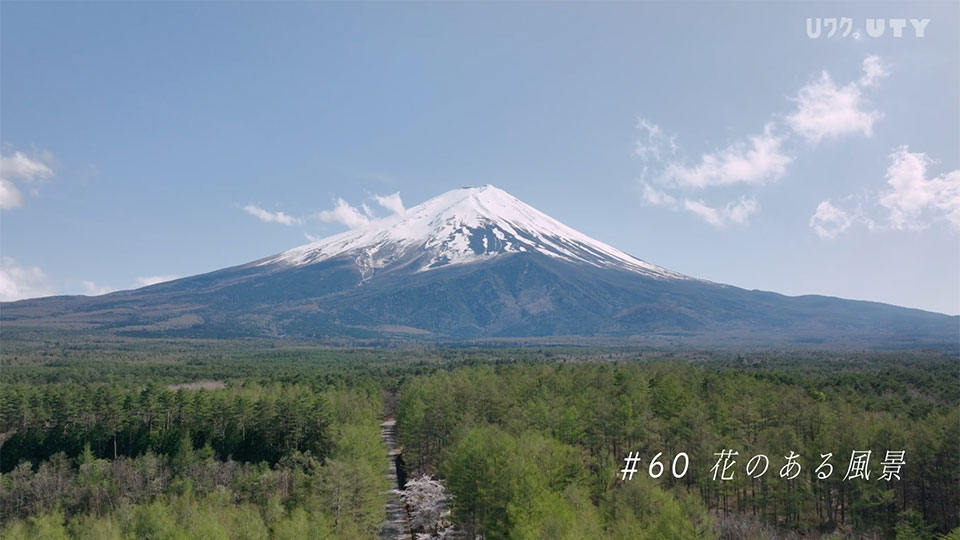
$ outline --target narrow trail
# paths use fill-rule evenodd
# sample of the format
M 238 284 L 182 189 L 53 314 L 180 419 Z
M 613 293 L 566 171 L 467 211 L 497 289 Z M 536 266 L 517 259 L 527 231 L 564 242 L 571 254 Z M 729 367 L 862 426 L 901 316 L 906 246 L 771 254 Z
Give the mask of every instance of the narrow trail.
M 396 421 L 391 415 L 388 407 L 388 415 L 381 424 L 381 435 L 386 446 L 389 459 L 389 467 L 386 474 L 391 491 L 387 493 L 386 512 L 386 518 L 380 533 L 380 540 L 409 540 L 411 536 L 405 509 L 401 499 L 393 490 L 399 489 L 398 477 L 396 463 L 396 458 L 400 451 L 397 447 Z

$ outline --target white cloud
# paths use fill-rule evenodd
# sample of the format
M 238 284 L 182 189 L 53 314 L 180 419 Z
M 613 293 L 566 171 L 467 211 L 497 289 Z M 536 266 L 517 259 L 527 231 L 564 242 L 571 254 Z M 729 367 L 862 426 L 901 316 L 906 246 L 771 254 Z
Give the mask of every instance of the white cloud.
M 712 153 L 705 153 L 692 165 L 675 157 L 679 152 L 675 136 L 669 135 L 659 126 L 643 118 L 637 120 L 638 133 L 634 152 L 643 159 L 643 168 L 639 180 L 644 204 L 686 210 L 717 227 L 746 222 L 759 208 L 756 199 L 744 197 L 723 207 L 713 207 L 698 199 L 683 197 L 688 191 L 742 184 L 761 184 L 781 178 L 795 158 L 796 141 L 803 139 L 814 143 L 853 134 L 872 136 L 874 125 L 884 115 L 878 110 L 869 110 L 862 92 L 889 76 L 889 69 L 879 56 L 868 56 L 862 61 L 862 75 L 844 86 L 838 86 L 827 72 L 798 90 L 794 99 L 795 109 L 787 115 L 773 114 L 773 120 L 765 125 L 762 133 L 738 141 Z M 821 237 L 834 237 L 856 223 L 863 223 L 871 229 L 879 228 L 874 221 L 866 217 L 859 206 L 853 214 L 824 201 L 810 220 L 810 225 Z M 960 219 L 953 203 L 952 173 L 932 180 L 919 188 L 894 191 L 919 201 L 930 191 L 939 193 L 935 207 L 946 212 L 951 222 Z M 911 212 L 909 204 L 893 203 L 901 195 L 895 194 L 886 198 L 898 219 Z M 648 176 L 664 190 L 647 183 Z
M 302 219 L 290 216 L 281 211 L 273 212 L 265 210 L 255 205 L 250 204 L 243 207 L 243 210 L 249 214 L 254 216 L 262 221 L 270 223 L 278 223 L 288 225 L 299 224 Z
M 928 178 L 927 168 L 935 162 L 922 152 L 911 152 L 907 146 L 900 146 L 889 155 L 890 163 L 885 174 L 888 188 L 877 195 L 870 195 L 869 200 L 883 208 L 886 213 L 885 219 L 868 217 L 861 204 L 853 210 L 840 209 L 827 200 L 820 203 L 810 220 L 810 225 L 821 238 L 834 238 L 854 225 L 861 224 L 873 231 L 894 229 L 899 230 L 918 230 L 928 227 L 934 220 L 945 220 L 960 230 L 960 170 L 954 170 L 932 178 Z
M 373 218 L 375 215 L 375 213 L 371 207 L 364 202 L 362 202 L 360 206 L 361 209 L 366 217 Z
M 878 81 L 889 76 L 889 71 L 887 67 L 878 56 L 868 56 L 863 63 L 863 74 L 858 82 L 861 87 L 868 87 L 872 86 Z
M 57 294 L 45 273 L 39 267 L 28 267 L 19 265 L 14 259 L 7 257 L 0 257 L 0 301 L 9 301 L 46 296 Z M 89 296 L 98 296 L 120 290 L 120 288 L 101 284 L 91 280 L 81 280 L 82 294 Z M 133 288 L 137 288 L 177 279 L 176 275 L 158 275 L 160 276 L 137 277 Z
M 388 195 L 373 195 L 373 199 L 377 202 L 378 205 L 396 214 L 402 214 L 405 212 L 405 208 L 401 198 L 398 192 Z
M 643 189 L 642 195 L 644 203 L 651 206 L 660 206 L 675 207 L 677 203 L 676 198 L 661 190 L 656 189 L 649 184 L 645 182 L 642 183 Z
M 15 179 L 22 182 L 30 183 L 36 180 L 53 176 L 53 172 L 46 162 L 53 162 L 53 155 L 48 152 L 40 152 L 34 159 L 18 151 L 10 155 L 0 157 L 0 209 L 7 210 L 23 206 L 23 197 L 21 191 L 11 180 Z
M 44 272 L 38 267 L 21 266 L 14 259 L 7 257 L 0 257 L 0 301 L 10 301 L 22 299 L 54 295 L 54 290 Z
M 339 223 L 351 228 L 366 226 L 372 221 L 378 219 L 373 208 L 364 201 L 358 206 L 351 205 L 342 198 L 338 197 L 335 208 L 318 212 L 308 217 L 331 223 Z M 272 212 L 251 204 L 244 207 L 244 211 L 265 222 L 280 223 L 286 225 L 298 225 L 304 223 L 304 218 L 294 217 L 279 211 Z M 394 214 L 403 214 L 405 210 L 402 200 L 398 192 L 387 195 L 372 195 L 371 199 L 378 205 Z M 305 232 L 306 239 L 314 243 L 319 238 Z
M 136 277 L 136 288 L 143 287 L 174 280 L 180 276 L 173 275 L 156 275 L 158 276 Z
M 694 167 L 688 167 L 676 162 L 668 164 L 663 174 L 663 180 L 684 188 L 698 188 L 739 183 L 759 183 L 778 178 L 786 172 L 786 167 L 793 159 L 782 150 L 783 137 L 776 135 L 772 124 L 768 124 L 764 129 L 763 134 L 750 137 L 748 142 L 737 142 L 717 152 L 701 156 L 700 163 Z
M 664 159 L 668 154 L 671 155 L 675 154 L 678 148 L 675 141 L 676 139 L 675 135 L 668 135 L 657 125 L 644 118 L 640 117 L 637 121 L 637 129 L 640 133 L 635 142 L 635 146 L 634 150 L 636 155 L 645 160 L 654 160 L 658 161 Z
M 759 210 L 759 206 L 755 198 L 750 198 L 742 197 L 737 201 L 728 204 L 723 213 L 728 221 L 737 224 L 746 224 L 750 216 Z
M 880 79 L 890 74 L 877 56 L 869 56 L 863 62 L 863 75 L 857 80 L 839 88 L 827 72 L 823 72 L 818 80 L 812 82 L 801 88 L 793 100 L 797 105 L 796 111 L 786 117 L 786 122 L 794 132 L 811 142 L 817 143 L 824 139 L 837 138 L 846 135 L 859 133 L 868 137 L 872 136 L 874 123 L 884 116 L 880 111 L 863 111 L 862 88 L 873 86 Z
M 92 281 L 86 280 L 81 282 L 84 291 L 83 294 L 89 296 L 98 296 L 119 290 L 113 287 L 98 284 Z
M 316 217 L 325 222 L 331 222 L 340 223 L 350 228 L 356 228 L 370 224 L 370 219 L 359 210 L 349 204 L 341 198 L 338 198 L 336 207 L 331 210 L 325 210 L 318 213 Z
M 718 210 L 705 204 L 701 201 L 684 200 L 684 207 L 688 210 L 699 216 L 712 225 L 720 228 L 723 224 L 723 220 Z
M 811 217 L 809 221 L 809 225 L 820 238 L 828 239 L 832 239 L 844 232 L 854 223 L 854 216 L 852 216 L 846 211 L 833 205 L 829 200 L 823 200 L 817 207 L 815 212 Z
M 911 152 L 904 144 L 889 155 L 891 161 L 886 174 L 886 179 L 890 189 L 884 192 L 879 202 L 889 210 L 889 221 L 891 226 L 896 229 L 924 228 L 927 224 L 927 218 L 944 218 L 960 229 L 960 170 L 955 170 L 933 178 L 927 178 L 927 167 L 934 162 L 925 153 Z
M 83 289 L 83 294 L 90 296 L 97 296 L 110 293 L 121 289 L 120 288 L 99 284 L 91 280 L 85 280 L 81 282 Z M 134 284 L 131 288 L 135 289 L 173 280 L 178 278 L 178 276 L 172 275 L 159 275 L 157 276 L 136 277 Z
M 46 178 L 52 176 L 53 172 L 50 168 L 44 161 L 52 161 L 52 156 L 47 152 L 43 152 L 37 159 L 33 159 L 18 151 L 12 155 L 6 156 L 0 156 L 0 177 L 7 179 L 16 179 L 31 182 L 38 178 Z
M 13 182 L 12 182 L 0 177 L 0 210 L 7 210 L 19 207 L 22 205 L 23 199 L 20 191 Z
M 699 200 L 693 200 L 685 199 L 683 205 L 685 209 L 695 214 L 714 227 L 723 228 L 731 224 L 745 224 L 751 215 L 760 209 L 755 198 L 742 197 L 738 200 L 730 202 L 724 208 L 714 208 Z

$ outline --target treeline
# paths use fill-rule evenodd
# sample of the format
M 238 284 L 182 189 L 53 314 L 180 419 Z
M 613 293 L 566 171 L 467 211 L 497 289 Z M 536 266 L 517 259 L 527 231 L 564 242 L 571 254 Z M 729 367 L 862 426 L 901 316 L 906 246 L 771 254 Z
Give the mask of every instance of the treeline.
M 28 386 L 11 384 L 0 396 L 0 431 L 7 438 L 0 453 L 0 472 L 7 472 L 23 460 L 36 464 L 58 452 L 77 457 L 87 444 L 97 457 L 115 459 L 122 456 L 135 456 L 150 452 L 163 455 L 175 454 L 185 437 L 193 447 L 210 446 L 217 458 L 242 461 L 275 463 L 283 456 L 297 451 L 310 453 L 321 460 L 327 456 L 332 444 L 329 427 L 331 411 L 328 394 L 300 385 L 249 385 L 217 391 L 180 389 L 172 391 L 151 383 L 144 388 L 126 388 L 113 384 Z
M 614 539 L 618 540 L 657 539 L 692 539 L 717 537 L 717 529 L 713 518 L 695 496 L 685 492 L 676 497 L 663 491 L 652 482 L 639 477 L 630 482 L 616 483 L 611 469 L 608 478 L 599 478 L 595 466 L 579 448 L 533 430 L 512 433 L 496 425 L 482 424 L 459 429 L 461 434 L 447 452 L 439 470 L 453 496 L 452 505 L 455 522 L 468 538 L 513 539 Z
M 932 540 L 955 529 L 960 511 L 957 441 L 960 437 L 960 364 L 932 353 L 743 353 L 576 348 L 474 349 L 323 349 L 299 343 L 117 339 L 112 341 L 5 341 L 0 370 L 0 538 L 212 538 L 375 538 L 382 522 L 385 456 L 378 432 L 384 390 L 399 391 L 399 431 L 410 478 L 424 472 L 440 476 L 452 495 L 450 509 L 463 537 L 581 539 L 757 539 L 779 538 Z M 871 481 L 842 482 L 850 450 L 873 450 Z M 886 449 L 907 451 L 900 482 L 878 482 L 879 461 Z M 734 481 L 712 481 L 713 452 L 739 450 Z M 771 457 L 770 471 L 753 482 L 742 471 L 747 458 L 761 452 Z M 803 473 L 791 482 L 776 473 L 790 450 L 800 454 Z M 833 452 L 834 475 L 824 482 L 813 475 L 819 453 Z M 690 454 L 690 469 L 681 479 L 670 479 L 670 461 L 679 451 Z M 632 481 L 619 480 L 628 451 L 644 456 Z M 656 481 L 646 477 L 650 460 L 659 452 L 668 472 Z
M 147 443 L 143 452 L 99 457 L 88 442 L 74 458 L 61 451 L 37 462 L 21 461 L 12 471 L 0 475 L 0 535 L 4 538 L 56 539 L 199 538 L 219 539 L 375 538 L 383 521 L 385 451 L 379 435 L 380 395 L 363 391 L 335 390 L 314 395 L 301 387 L 278 386 L 176 392 L 170 406 L 156 408 L 156 433 L 180 433 L 172 448 L 158 453 Z M 234 454 L 220 455 L 215 445 L 226 444 L 233 428 L 248 432 L 246 441 L 260 441 L 271 446 L 267 453 L 277 460 L 240 460 Z M 120 410 L 135 414 L 137 429 L 146 429 L 145 439 L 152 439 L 143 406 Z M 271 422 L 284 422 L 273 433 L 297 433 L 279 439 L 253 434 Z M 104 442 L 106 454 L 112 453 L 111 433 L 91 429 L 91 436 Z M 240 398 L 254 405 L 249 415 L 230 412 Z M 117 430 L 118 448 L 133 450 L 123 442 L 125 429 Z M 316 449 L 304 448 L 314 436 L 325 442 Z M 177 421 L 180 411 L 175 395 L 182 395 L 184 421 Z M 269 410 L 278 411 L 262 419 L 256 415 Z M 214 412 L 206 417 L 207 403 Z M 12 439 L 2 446 L 4 455 Z M 299 405 L 305 412 L 292 414 Z M 162 427 L 167 415 L 170 426 Z M 93 415 L 93 409 L 80 408 Z
M 577 538 L 584 526 L 596 527 L 589 538 L 625 538 L 649 522 L 642 507 L 657 499 L 658 515 L 671 515 L 665 532 L 635 535 L 631 538 L 713 538 L 744 520 L 721 519 L 712 523 L 708 515 L 737 516 L 777 530 L 814 534 L 836 530 L 845 537 L 867 536 L 927 539 L 957 528 L 960 509 L 960 411 L 948 385 L 957 382 L 956 363 L 926 364 L 927 373 L 897 380 L 896 371 L 881 366 L 806 375 L 795 370 L 750 370 L 671 363 L 477 367 L 412 379 L 403 388 L 398 411 L 398 428 L 408 464 L 418 471 L 440 473 L 454 496 L 454 511 L 461 527 L 492 537 L 528 538 L 537 536 L 523 528 L 538 521 L 520 509 L 543 505 L 542 517 L 571 514 L 567 525 L 552 524 L 557 537 Z M 690 455 L 690 470 L 679 480 L 667 474 L 650 483 L 646 468 L 660 451 L 669 472 L 672 457 L 683 451 Z M 872 450 L 871 480 L 843 481 L 852 450 Z M 887 450 L 907 452 L 900 481 L 878 481 L 880 463 Z M 723 448 L 739 451 L 732 481 L 714 480 L 711 470 Z M 770 470 L 758 480 L 747 477 L 742 466 L 757 453 L 770 457 Z M 803 473 L 791 481 L 777 474 L 790 451 L 799 454 Z M 618 478 L 629 451 L 643 455 L 638 474 L 629 482 Z M 822 481 L 813 474 L 825 453 L 834 454 L 831 478 Z M 637 489 L 647 493 L 630 498 Z
M 6 384 L 84 384 L 107 383 L 128 387 L 141 386 L 147 382 L 166 385 L 195 381 L 210 380 L 266 384 L 274 383 L 299 384 L 321 389 L 332 387 L 366 388 L 381 387 L 405 377 L 428 373 L 455 365 L 471 365 L 553 361 L 558 353 L 533 349 L 493 349 L 489 350 L 444 348 L 407 344 L 393 348 L 338 348 L 284 341 L 277 343 L 253 340 L 184 340 L 86 337 L 82 335 L 65 335 L 60 339 L 44 339 L 29 333 L 21 335 L 4 327 L 0 332 L 3 350 L 0 360 L 0 379 Z

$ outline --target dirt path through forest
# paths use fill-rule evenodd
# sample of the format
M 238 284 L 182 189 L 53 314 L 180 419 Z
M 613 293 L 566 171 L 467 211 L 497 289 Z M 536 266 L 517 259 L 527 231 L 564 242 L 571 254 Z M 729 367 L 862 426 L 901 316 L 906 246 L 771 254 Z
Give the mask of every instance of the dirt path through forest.
M 407 540 L 411 538 L 408 525 L 406 511 L 400 498 L 394 490 L 399 489 L 396 461 L 396 457 L 399 453 L 396 429 L 396 421 L 392 415 L 392 408 L 388 403 L 387 416 L 381 425 L 381 435 L 386 446 L 389 459 L 389 468 L 386 474 L 391 490 L 387 495 L 386 510 L 386 519 L 380 533 L 380 540 Z

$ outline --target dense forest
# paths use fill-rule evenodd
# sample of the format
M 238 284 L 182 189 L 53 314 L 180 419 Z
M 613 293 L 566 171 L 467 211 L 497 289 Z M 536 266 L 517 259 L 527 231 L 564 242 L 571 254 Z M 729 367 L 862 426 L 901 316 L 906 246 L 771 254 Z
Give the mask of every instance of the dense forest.
M 3 477 L 0 483 L 0 512 L 9 523 L 3 538 L 372 538 L 380 530 L 385 484 L 381 471 L 384 459 L 379 433 L 380 395 L 358 390 L 314 390 L 307 386 L 276 384 L 265 386 L 249 384 L 215 390 L 122 389 L 113 384 L 13 387 L 2 396 L 3 428 L 8 437 L 2 448 Z
M 960 366 L 956 358 L 930 353 L 832 353 L 824 351 L 659 351 L 593 347 L 449 348 L 433 346 L 321 347 L 308 343 L 278 344 L 265 341 L 154 340 L 16 337 L 4 340 L 0 373 L 0 531 L 2 538 L 157 539 L 379 538 L 389 486 L 385 476 L 388 459 L 379 429 L 383 416 L 395 413 L 405 467 L 408 520 L 421 538 L 441 538 L 436 520 L 449 524 L 454 538 L 739 539 L 781 538 L 930 540 L 960 537 Z M 853 450 L 871 450 L 870 479 L 843 480 Z M 905 451 L 900 481 L 879 480 L 886 451 Z M 715 452 L 738 451 L 731 481 L 714 480 Z M 756 454 L 769 456 L 769 472 L 754 479 L 743 468 Z M 787 453 L 795 452 L 802 471 L 793 479 L 780 478 Z M 445 512 L 416 511 L 410 500 L 432 497 Z M 815 471 L 825 453 L 832 453 L 833 475 L 820 480 Z M 643 457 L 629 481 L 621 471 L 630 452 Z M 681 452 L 688 456 L 687 470 L 675 475 Z
M 465 531 L 497 538 L 540 538 L 546 529 L 552 538 L 710 538 L 733 529 L 743 529 L 762 539 L 765 529 L 802 532 L 839 531 L 845 537 L 933 538 L 933 531 L 946 532 L 957 526 L 960 495 L 958 383 L 955 364 L 929 365 L 922 370 L 887 368 L 803 375 L 779 370 L 736 370 L 713 366 L 658 362 L 641 364 L 601 363 L 467 368 L 413 379 L 404 386 L 397 419 L 408 465 L 444 478 L 454 498 L 454 514 Z M 878 480 L 880 459 L 874 460 L 871 480 L 844 480 L 845 460 L 835 459 L 833 476 L 821 481 L 814 473 L 822 453 L 849 457 L 854 450 L 871 450 L 874 456 L 884 456 L 887 450 L 906 451 L 900 481 Z M 756 480 L 741 469 L 728 481 L 719 480 L 711 471 L 722 448 L 738 451 L 740 468 L 755 454 L 769 456 L 770 471 Z M 777 474 L 789 452 L 799 453 L 802 473 L 788 480 Z M 645 456 L 637 475 L 627 481 L 619 474 L 630 451 Z M 681 452 L 689 455 L 689 471 L 675 479 L 671 460 Z M 658 454 L 662 456 L 664 475 L 653 463 Z M 660 479 L 650 480 L 648 464 Z

